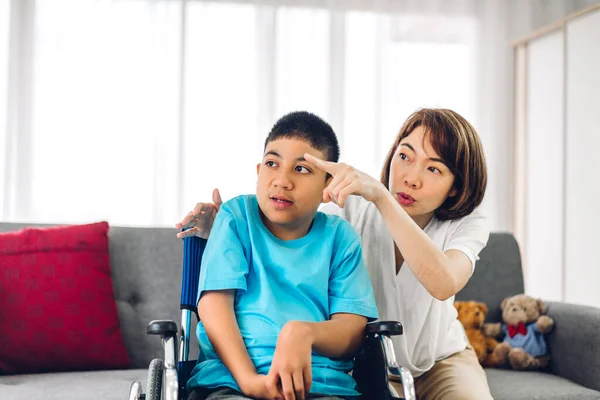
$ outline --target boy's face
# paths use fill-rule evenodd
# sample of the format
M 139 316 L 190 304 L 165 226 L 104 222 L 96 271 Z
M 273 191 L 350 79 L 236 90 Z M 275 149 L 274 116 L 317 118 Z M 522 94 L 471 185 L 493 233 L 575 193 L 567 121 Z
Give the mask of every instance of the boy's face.
M 308 153 L 322 159 L 326 158 L 324 153 L 315 149 L 307 142 L 301 140 L 288 138 L 281 138 L 268 143 L 263 158 L 262 163 L 257 165 L 258 178 L 257 183 L 257 198 L 261 210 L 266 217 L 265 224 L 273 234 L 282 239 L 291 239 L 290 234 L 299 233 L 305 235 L 322 200 L 322 194 L 326 184 L 326 173 L 309 165 L 304 158 L 304 154 Z

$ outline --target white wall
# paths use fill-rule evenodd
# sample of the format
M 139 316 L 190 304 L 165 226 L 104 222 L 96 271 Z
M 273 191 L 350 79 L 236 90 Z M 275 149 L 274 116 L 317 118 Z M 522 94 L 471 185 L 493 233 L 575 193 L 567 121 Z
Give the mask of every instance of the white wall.
M 565 228 L 566 241 L 566 277 L 565 281 L 566 301 L 591 305 L 600 306 L 600 260 L 598 255 L 600 218 L 600 10 L 574 20 L 567 25 L 567 88 L 566 99 L 567 103 L 566 126 L 566 212 Z
M 526 290 L 528 294 L 550 300 L 561 301 L 563 296 L 563 195 L 564 191 L 563 182 L 563 129 L 563 105 L 563 75 L 564 69 L 563 32 L 560 30 L 528 43 L 526 100 L 527 114 L 526 124 L 527 136 L 525 146 L 525 160 L 526 178 L 525 193 L 527 198 L 525 215 L 526 221 L 524 263 Z

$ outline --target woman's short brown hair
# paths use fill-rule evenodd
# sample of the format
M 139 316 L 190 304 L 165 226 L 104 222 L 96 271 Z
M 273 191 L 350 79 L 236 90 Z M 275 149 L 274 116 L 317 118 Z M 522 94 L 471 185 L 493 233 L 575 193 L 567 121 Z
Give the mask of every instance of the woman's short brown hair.
M 444 161 L 455 177 L 453 186 L 457 192 L 455 196 L 447 198 L 445 202 L 434 212 L 437 219 L 444 220 L 451 220 L 460 218 L 470 214 L 482 201 L 485 193 L 487 182 L 487 171 L 485 158 L 480 138 L 470 123 L 456 112 L 445 109 L 421 109 L 410 116 L 402 127 L 387 155 L 381 175 L 381 181 L 389 190 L 389 179 L 391 163 L 400 142 L 419 126 L 423 126 L 425 130 L 425 137 L 429 137 L 432 147 Z

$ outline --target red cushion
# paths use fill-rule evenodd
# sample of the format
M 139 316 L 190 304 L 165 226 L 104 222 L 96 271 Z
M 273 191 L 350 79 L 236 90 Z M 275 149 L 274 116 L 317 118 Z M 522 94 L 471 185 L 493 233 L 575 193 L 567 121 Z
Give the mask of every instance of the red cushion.
M 128 368 L 129 360 L 122 336 L 114 296 L 109 259 L 108 232 L 109 225 L 105 222 L 84 225 L 43 228 L 28 228 L 20 231 L 0 234 L 0 373 L 19 373 Z

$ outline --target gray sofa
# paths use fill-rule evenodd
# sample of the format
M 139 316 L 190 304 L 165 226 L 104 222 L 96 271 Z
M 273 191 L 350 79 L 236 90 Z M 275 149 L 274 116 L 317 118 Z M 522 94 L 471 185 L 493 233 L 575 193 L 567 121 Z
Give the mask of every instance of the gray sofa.
M 0 400 L 53 399 L 126 400 L 131 381 L 138 380 L 145 384 L 147 367 L 152 358 L 163 356 L 159 338 L 145 335 L 146 324 L 153 319 L 169 319 L 180 320 L 179 306 L 182 241 L 176 238 L 174 229 L 162 228 L 146 228 L 112 227 L 109 233 L 112 273 L 116 302 L 125 343 L 131 360 L 131 370 L 97 371 L 0 376 Z M 486 370 L 494 399 L 600 399 L 600 309 L 550 302 L 549 314 L 556 320 L 556 330 L 547 338 L 554 358 L 548 372 L 517 372 L 506 370 Z M 490 307 L 489 320 L 499 320 L 498 306 L 503 297 L 523 292 L 523 283 L 519 251 L 513 237 L 507 234 L 492 234 L 487 248 L 483 251 L 475 274 L 465 289 L 458 295 L 459 299 L 485 301 Z M 0 232 L 19 230 L 23 225 L 2 223 Z M 197 346 L 194 342 L 191 354 L 197 354 Z M 23 357 L 33 357 L 24 348 Z
M 548 306 L 547 314 L 555 320 L 555 329 L 546 336 L 552 358 L 549 367 L 543 372 L 521 372 L 504 369 L 486 369 L 488 380 L 494 399 L 528 400 L 533 399 L 600 399 L 600 309 L 557 302 L 545 302 Z M 505 233 L 495 233 L 490 236 L 488 244 L 481 254 L 473 275 L 465 288 L 456 296 L 456 300 L 474 300 L 486 303 L 490 310 L 487 317 L 488 322 L 501 322 L 501 312 L 499 305 L 503 298 L 524 292 L 524 285 L 519 248 L 513 236 Z

